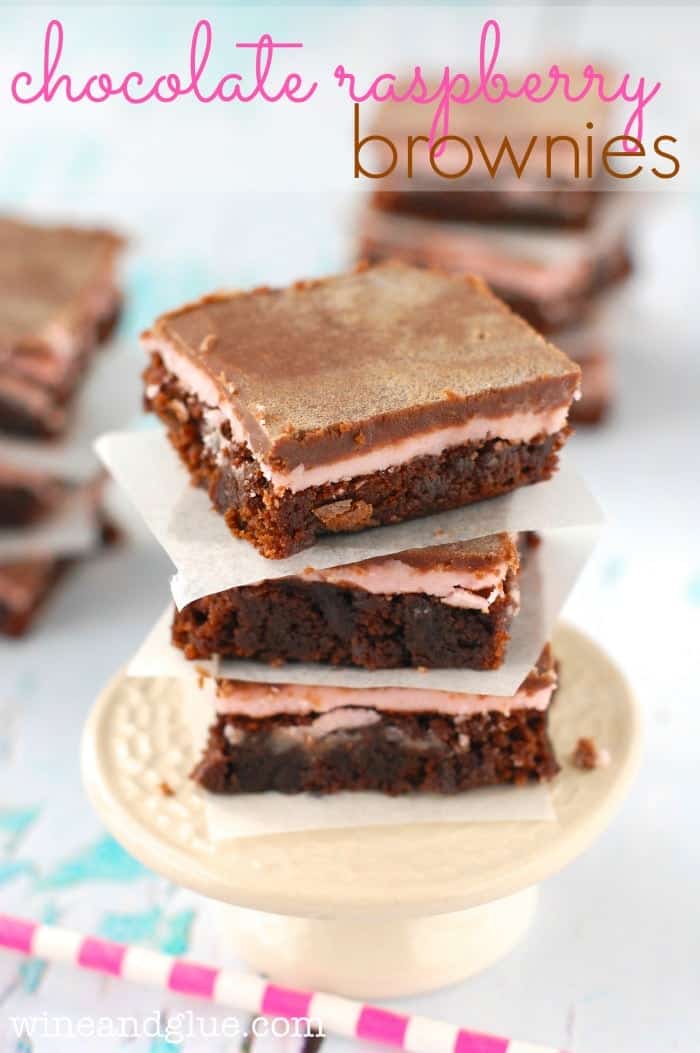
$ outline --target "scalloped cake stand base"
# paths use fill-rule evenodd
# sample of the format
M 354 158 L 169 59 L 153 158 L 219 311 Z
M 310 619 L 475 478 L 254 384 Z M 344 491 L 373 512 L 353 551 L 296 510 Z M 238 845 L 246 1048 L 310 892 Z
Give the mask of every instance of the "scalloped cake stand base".
M 535 910 L 537 884 L 576 858 L 608 824 L 638 768 L 642 739 L 638 705 L 620 672 L 598 646 L 574 628 L 560 624 L 552 641 L 561 666 L 561 683 L 551 717 L 551 733 L 563 769 L 551 787 L 557 822 L 449 823 L 308 831 L 214 843 L 207 836 L 203 793 L 188 778 L 196 753 L 177 680 L 115 677 L 96 702 L 85 729 L 82 756 L 84 782 L 92 802 L 108 828 L 134 856 L 155 871 L 222 904 L 219 925 L 224 948 L 280 983 L 373 999 L 418 993 L 466 978 L 498 960 L 523 937 Z M 590 737 L 610 754 L 608 765 L 583 773 L 568 761 L 580 736 Z

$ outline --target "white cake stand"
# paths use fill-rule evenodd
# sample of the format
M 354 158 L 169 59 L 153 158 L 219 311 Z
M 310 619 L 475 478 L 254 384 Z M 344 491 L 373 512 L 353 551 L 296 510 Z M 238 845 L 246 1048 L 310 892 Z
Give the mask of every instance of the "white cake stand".
M 640 717 L 635 700 L 621 674 L 598 646 L 572 627 L 558 627 L 553 646 L 561 664 L 561 684 L 551 718 L 552 737 L 563 769 L 551 787 L 558 822 L 454 823 L 319 830 L 213 843 L 207 838 L 202 794 L 187 777 L 195 759 L 189 726 L 183 718 L 179 684 L 172 680 L 117 677 L 99 697 L 85 728 L 82 757 L 84 781 L 93 804 L 110 831 L 137 858 L 159 874 L 222 903 L 220 926 L 226 948 L 278 982 L 359 997 L 379 998 L 418 993 L 466 978 L 496 961 L 517 943 L 533 918 L 537 884 L 576 858 L 606 826 L 629 786 L 638 765 L 641 743 Z M 590 736 L 610 753 L 610 763 L 591 772 L 578 771 L 568 760 L 580 736 Z

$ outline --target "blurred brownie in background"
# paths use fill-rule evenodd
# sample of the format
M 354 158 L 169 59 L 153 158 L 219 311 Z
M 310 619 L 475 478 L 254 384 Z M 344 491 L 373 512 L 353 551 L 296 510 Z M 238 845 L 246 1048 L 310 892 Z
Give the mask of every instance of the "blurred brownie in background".
M 610 128 L 611 108 L 594 89 L 573 105 L 558 91 L 548 100 L 536 104 L 524 98 L 506 98 L 493 103 L 482 95 L 466 103 L 450 101 L 446 131 L 443 121 L 433 127 L 438 100 L 428 103 L 387 101 L 379 106 L 369 134 L 389 139 L 398 150 L 395 170 L 382 179 L 375 196 L 376 207 L 391 212 L 448 220 L 471 220 L 483 223 L 513 223 L 560 227 L 584 227 L 592 221 L 600 203 L 599 191 L 605 179 L 599 149 L 591 149 L 589 161 L 586 137 L 592 135 L 596 144 L 604 144 L 613 133 Z M 385 144 L 370 141 L 363 147 L 368 157 L 373 146 L 377 172 L 390 156 Z M 429 142 L 432 129 L 435 137 L 450 136 L 430 164 Z M 515 70 L 508 73 L 509 84 L 521 85 L 524 74 Z M 583 68 L 587 61 L 572 60 L 560 65 L 573 71 Z M 543 82 L 548 83 L 548 64 L 542 64 Z M 441 78 L 435 77 L 429 88 L 433 92 Z M 409 148 L 408 138 L 424 138 Z M 576 90 L 577 78 L 572 71 L 572 89 Z M 547 137 L 559 139 L 548 147 Z M 469 82 L 476 85 L 479 79 L 477 74 Z
M 436 106 L 430 104 L 386 102 L 379 107 L 371 133 L 389 138 L 399 151 L 395 171 L 375 183 L 379 188 L 367 200 L 359 225 L 357 257 L 374 262 L 390 259 L 481 277 L 511 308 L 556 342 L 582 369 L 581 399 L 571 407 L 571 423 L 590 424 L 601 422 L 613 402 L 613 364 L 608 340 L 590 329 L 601 305 L 632 271 L 633 195 L 606 191 L 615 180 L 604 181 L 599 149 L 588 150 L 587 137 L 600 146 L 619 130 L 611 127 L 612 108 L 592 93 L 574 104 L 557 97 L 538 104 L 514 98 L 493 104 L 482 98 L 464 104 L 450 103 L 448 135 L 466 140 L 474 156 L 466 174 L 453 180 L 438 174 L 459 172 L 469 156 L 463 144 L 451 139 L 434 159 L 438 172 L 431 165 L 426 140 L 413 146 L 410 177 L 405 163 L 408 136 L 429 136 Z M 370 140 L 363 148 L 369 161 L 374 146 L 377 172 L 390 154 L 386 144 Z M 565 69 L 583 68 L 584 63 L 569 60 Z M 520 84 L 523 77 L 513 73 L 508 80 Z M 494 173 L 492 178 L 481 152 L 488 158 Z M 547 148 L 547 136 L 559 139 Z
M 29 555 L 25 558 L 8 561 L 0 561 L 0 636 L 22 637 L 31 630 L 58 582 L 69 569 L 90 558 L 103 548 L 117 544 L 121 539 L 121 531 L 102 510 L 96 509 L 96 532 L 94 548 L 71 555 Z
M 515 311 L 543 334 L 559 334 L 564 328 L 581 323 L 595 307 L 599 294 L 625 277 L 630 272 L 629 229 L 630 210 L 625 197 L 611 194 L 586 230 L 537 229 L 532 226 L 498 225 L 446 222 L 389 214 L 375 207 L 367 207 L 361 221 L 359 255 L 370 262 L 392 258 L 425 267 L 435 267 L 457 273 L 478 275 Z
M 36 522 L 56 510 L 62 501 L 70 492 L 72 488 L 69 482 L 42 471 L 35 471 L 23 467 L 0 463 L 0 529 L 27 526 Z
M 116 268 L 124 242 L 112 231 L 61 225 L 46 225 L 0 216 L 0 440 L 4 440 L 0 456 L 0 635 L 21 636 L 27 632 L 64 571 L 99 548 L 113 533 L 100 507 L 103 475 L 96 462 L 93 476 L 75 478 L 66 444 L 77 441 L 71 433 L 75 407 L 96 348 L 110 337 L 120 313 L 121 301 Z M 76 536 L 79 521 L 83 530 Z
M 71 406 L 96 347 L 110 336 L 119 314 L 121 298 L 116 281 L 116 261 L 124 243 L 110 231 L 64 226 L 43 226 L 8 218 L 0 218 L 0 432 L 33 437 L 52 437 L 62 434 L 70 419 Z
M 571 406 L 570 419 L 573 424 L 586 425 L 596 425 L 602 423 L 614 405 L 616 391 L 615 356 L 610 348 L 610 339 L 606 334 L 603 326 L 592 320 L 578 326 L 562 330 L 556 337 L 558 346 L 581 368 L 582 374 L 581 398 Z
M 24 635 L 30 628 L 34 619 L 56 583 L 71 563 L 69 558 L 42 557 L 0 564 L 0 634 L 17 637 Z

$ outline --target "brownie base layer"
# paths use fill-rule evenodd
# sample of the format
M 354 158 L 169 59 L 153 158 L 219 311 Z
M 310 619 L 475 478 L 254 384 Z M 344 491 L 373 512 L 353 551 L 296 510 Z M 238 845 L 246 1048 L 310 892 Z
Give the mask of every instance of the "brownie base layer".
M 194 780 L 210 792 L 224 795 L 272 791 L 288 794 L 307 792 L 326 794 L 343 791 L 375 791 L 391 795 L 419 792 L 453 794 L 480 787 L 501 784 L 523 784 L 552 778 L 559 770 L 547 732 L 547 712 L 523 708 L 506 715 L 490 711 L 458 721 L 433 713 L 418 714 L 380 713 L 378 721 L 362 727 L 338 729 L 320 737 L 313 734 L 314 717 L 276 717 L 263 720 L 220 716 L 212 727 L 204 755 L 192 773 Z
M 110 313 L 97 322 L 96 327 L 94 344 L 88 347 L 79 355 L 67 389 L 56 393 L 55 405 L 68 408 L 75 397 L 90 366 L 94 352 L 98 346 L 108 341 L 119 323 L 122 307 L 120 302 Z M 48 439 L 60 437 L 64 429 L 57 431 L 47 428 L 45 420 L 23 407 L 0 397 L 0 432 L 25 438 Z
M 203 659 L 218 655 L 229 658 L 245 658 L 271 662 L 319 662 L 373 669 L 406 667 L 492 669 L 503 663 L 514 608 L 506 586 L 506 595 L 494 602 L 488 612 L 452 606 L 426 594 L 373 594 L 361 589 L 295 579 L 281 579 L 233 589 L 201 598 L 174 614 L 172 637 L 174 644 L 183 650 L 188 659 Z
M 417 457 L 392 469 L 299 491 L 275 492 L 247 447 L 231 443 L 221 464 L 207 451 L 200 428 L 202 405 L 181 388 L 175 377 L 166 371 L 156 353 L 144 375 L 146 389 L 155 388 L 158 394 L 146 399 L 146 408 L 153 410 L 167 426 L 169 437 L 196 485 L 206 489 L 215 508 L 222 513 L 231 532 L 249 541 L 267 558 L 283 558 L 310 547 L 320 536 L 399 522 L 456 508 L 549 478 L 557 467 L 557 454 L 569 434 L 568 428 L 529 443 L 512 443 L 499 439 L 453 447 L 436 456 Z
M 445 188 L 438 191 L 420 190 L 378 190 L 372 197 L 373 206 L 388 212 L 452 221 L 476 221 L 495 224 L 516 222 L 527 225 L 574 229 L 586 228 L 601 196 L 594 191 L 573 191 L 550 189 L 508 194 L 496 189 L 462 191 Z

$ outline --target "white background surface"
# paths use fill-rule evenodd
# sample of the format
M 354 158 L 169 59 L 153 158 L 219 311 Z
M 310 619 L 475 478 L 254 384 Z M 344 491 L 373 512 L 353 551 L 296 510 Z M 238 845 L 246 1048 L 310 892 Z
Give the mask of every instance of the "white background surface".
M 511 957 L 465 985 L 404 1003 L 403 1007 L 471 1027 L 589 1053 L 694 1053 L 700 1044 L 697 888 L 700 882 L 698 792 L 700 588 L 699 515 L 698 202 L 691 194 L 664 194 L 642 204 L 637 229 L 639 268 L 614 338 L 619 366 L 619 407 L 607 426 L 594 433 L 575 436 L 570 451 L 608 514 L 608 529 L 568 608 L 567 615 L 605 645 L 626 670 L 643 703 L 647 725 L 646 758 L 634 791 L 613 826 L 584 857 L 544 886 L 536 921 L 526 942 Z M 25 642 L 0 644 L 0 908 L 195 955 L 216 963 L 224 961 L 208 906 L 131 865 L 105 837 L 82 792 L 77 761 L 81 725 L 97 690 L 134 649 L 167 601 L 169 563 L 132 521 L 131 542 L 81 568 L 63 586 L 34 636 Z M 49 129 L 42 117 L 1 113 L 8 122 L 0 178 L 1 204 L 31 210 L 114 216 L 138 235 L 128 266 L 130 305 L 123 332 L 128 342 L 156 311 L 215 285 L 281 281 L 330 270 L 346 261 L 351 251 L 352 206 L 342 194 L 221 194 L 202 199 L 165 192 L 166 172 L 155 181 L 134 154 L 139 144 L 145 158 L 156 146 L 136 124 L 120 163 L 119 142 L 104 123 Z M 132 1013 L 185 1007 L 183 1002 L 56 966 L 21 968 L 19 959 L 0 957 L 0 1013 Z M 644 62 L 659 53 L 678 83 L 691 68 L 689 10 L 657 18 L 655 35 L 634 35 L 635 16 L 628 7 L 597 15 L 600 32 L 633 39 Z M 21 36 L 30 30 L 16 8 L 3 9 L 0 19 Z M 124 355 L 125 384 L 142 362 L 135 348 Z M 58 1049 L 50 1040 L 23 1047 L 7 1038 L 8 1051 Z M 185 1050 L 230 1050 L 230 1044 L 190 1041 Z M 127 1046 L 138 1053 L 170 1050 L 145 1040 Z M 144 188 L 119 189 L 126 167 L 132 184 L 138 172 Z M 2 42 L 3 67 L 13 38 L 8 30 Z M 69 1048 L 95 1051 L 95 1043 L 75 1042 Z M 340 1053 L 342 1042 L 328 1039 L 327 1049 Z M 127 32 L 117 17 L 115 36 Z M 98 1049 L 124 1048 L 105 1041 Z

